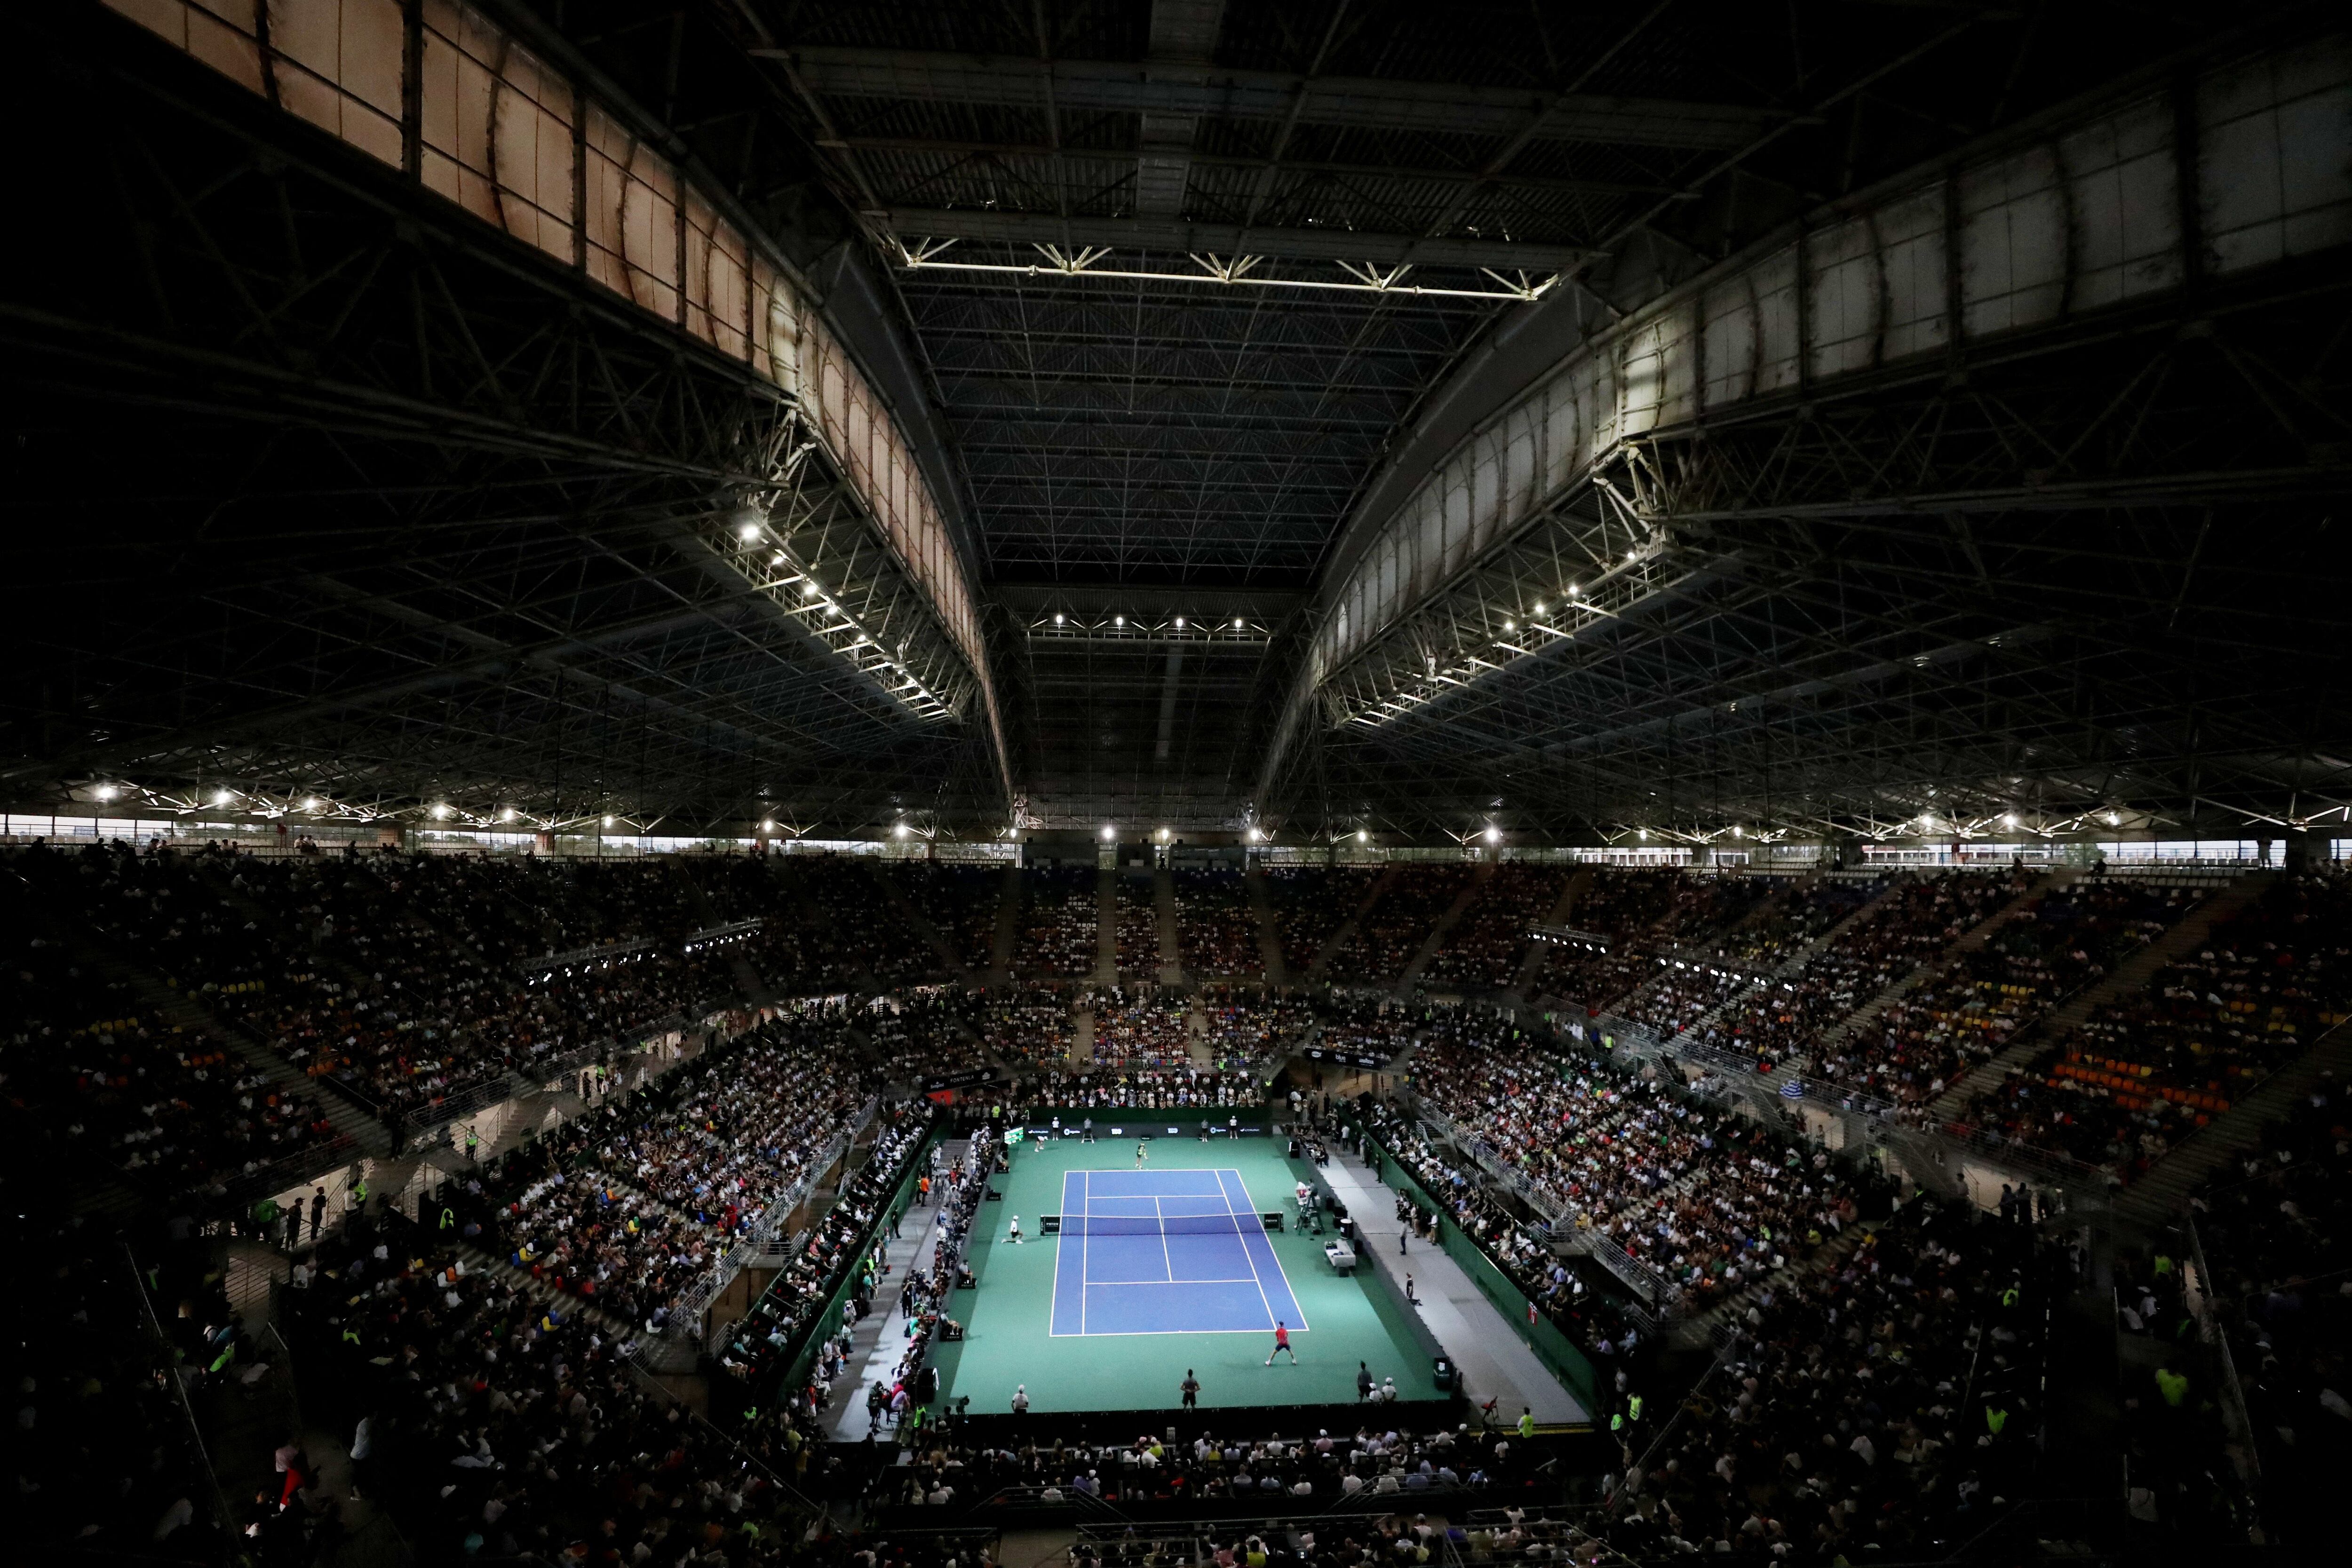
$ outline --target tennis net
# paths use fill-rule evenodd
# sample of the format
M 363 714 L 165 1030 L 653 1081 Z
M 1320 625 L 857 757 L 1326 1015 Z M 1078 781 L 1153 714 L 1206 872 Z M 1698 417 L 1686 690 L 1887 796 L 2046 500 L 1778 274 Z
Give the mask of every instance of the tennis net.
M 1186 1235 L 1241 1235 L 1247 1229 L 1283 1229 L 1283 1215 L 1278 1213 L 1263 1214 L 1210 1214 L 1192 1215 L 1172 1215 L 1157 1216 L 1048 1215 L 1041 1216 L 1044 1233 L 1093 1237 Z

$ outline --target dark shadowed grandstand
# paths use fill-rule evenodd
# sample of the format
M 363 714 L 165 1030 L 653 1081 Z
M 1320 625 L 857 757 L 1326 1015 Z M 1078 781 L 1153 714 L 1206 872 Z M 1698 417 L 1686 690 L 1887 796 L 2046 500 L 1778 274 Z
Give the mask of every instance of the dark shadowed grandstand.
M 2168 0 L 52 0 L 0 16 L 1 111 L 26 155 L 0 274 L 9 568 L 0 579 L 0 1194 L 9 1215 L 12 1561 L 268 1568 L 1461 1568 L 2318 1561 L 2352 1442 L 2352 40 L 2339 6 Z

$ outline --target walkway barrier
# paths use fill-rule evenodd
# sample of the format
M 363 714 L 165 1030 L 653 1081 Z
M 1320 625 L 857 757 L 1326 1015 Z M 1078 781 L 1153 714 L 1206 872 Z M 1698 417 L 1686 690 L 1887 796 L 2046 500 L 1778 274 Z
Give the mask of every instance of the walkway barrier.
M 1584 1355 L 1550 1320 L 1535 1308 L 1528 1296 L 1453 1219 L 1449 1209 L 1428 1193 L 1377 1133 L 1367 1128 L 1364 1135 L 1378 1157 L 1374 1174 L 1385 1182 L 1392 1170 L 1394 1183 L 1436 1216 L 1441 1247 L 1489 1299 L 1535 1353 L 1588 1412 L 1599 1409 L 1594 1372 Z

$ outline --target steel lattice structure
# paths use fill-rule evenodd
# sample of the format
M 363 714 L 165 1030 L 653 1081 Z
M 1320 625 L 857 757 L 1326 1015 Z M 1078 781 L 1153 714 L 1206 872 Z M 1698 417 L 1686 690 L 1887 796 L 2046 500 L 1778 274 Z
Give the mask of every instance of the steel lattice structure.
M 496 819 L 872 825 L 904 808 L 974 837 L 1035 824 L 1457 834 L 1492 819 L 1534 834 L 1676 837 L 1939 826 L 2305 822 L 2352 801 L 2326 665 L 2342 621 L 2347 323 L 2340 250 L 2207 279 L 2196 163 L 2129 162 L 2231 109 L 2197 74 L 2270 48 L 2308 73 L 2341 50 L 2320 7 L 2153 5 L 2121 30 L 2103 12 L 1882 4 L 1414 6 L 1399 0 L 1067 0 L 1011 7 L 814 0 L 478 0 L 478 16 L 617 115 L 800 279 L 901 430 L 971 571 L 971 616 L 941 617 L 859 487 L 914 482 L 847 456 L 797 395 L 418 186 L 408 85 L 409 168 L 370 165 L 268 91 L 234 85 L 93 1 L 19 19 L 12 117 L 42 236 L 4 263 L 20 598 L 2 770 L 25 799 L 113 779 Z M 1866 363 L 1705 410 L 1606 443 L 1444 558 L 1359 594 L 1400 517 L 1545 379 L 1608 345 L 1621 387 L 1640 380 L 1630 324 L 1716 288 L 1793 225 L 1800 316 L 1876 290 Z M 1979 196 L 1964 174 L 1991 143 L 2046 150 L 2070 207 L 2057 317 L 1926 353 L 1891 312 L 1900 268 L 1937 268 L 1958 320 Z M 2126 307 L 2097 297 L 2099 204 L 2179 205 L 2185 274 Z M 2086 142 L 2110 98 L 2157 93 L 2155 129 Z M 1913 178 L 1940 191 L 1900 233 L 1879 190 Z

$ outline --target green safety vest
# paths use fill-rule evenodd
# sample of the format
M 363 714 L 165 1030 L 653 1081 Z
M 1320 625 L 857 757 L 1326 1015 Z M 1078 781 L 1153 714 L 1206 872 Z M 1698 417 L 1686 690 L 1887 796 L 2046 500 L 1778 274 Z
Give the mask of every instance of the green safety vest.
M 2182 1405 L 2189 1386 L 2189 1380 L 2186 1375 L 2167 1368 L 2158 1368 L 2154 1375 L 2159 1390 L 2168 1406 L 2178 1408 Z
M 1642 1416 L 1643 1401 L 1642 1395 L 1634 1394 L 1629 1397 L 1629 1418 L 1638 1423 Z
M 1995 1436 L 1999 1436 L 2004 1428 L 2009 1414 L 2005 1409 L 1988 1406 L 1985 1413 L 1987 1422 L 1990 1432 Z

